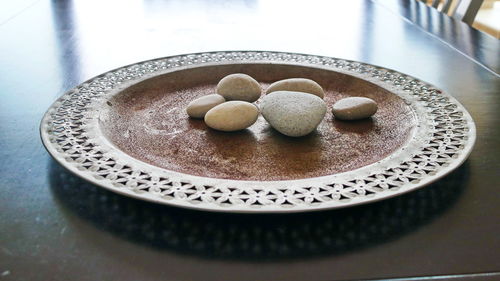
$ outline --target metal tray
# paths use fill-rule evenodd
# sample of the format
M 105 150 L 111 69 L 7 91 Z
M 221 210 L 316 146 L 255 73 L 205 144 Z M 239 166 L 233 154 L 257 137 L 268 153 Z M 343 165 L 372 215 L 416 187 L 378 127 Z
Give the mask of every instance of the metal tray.
M 229 51 L 182 55 L 147 61 L 113 70 L 91 79 L 66 93 L 49 108 L 41 123 L 42 140 L 50 154 L 66 168 L 90 182 L 115 192 L 140 199 L 182 207 L 225 212 L 298 212 L 346 207 L 396 196 L 424 186 L 442 177 L 459 166 L 469 155 L 475 140 L 475 126 L 468 112 L 453 97 L 417 79 L 395 71 L 362 63 L 320 56 L 273 52 Z M 315 133 L 301 138 L 289 138 L 273 130 L 261 117 L 250 128 L 240 132 L 226 133 L 210 130 L 202 121 L 188 118 L 184 110 L 189 101 L 199 96 L 214 93 L 217 82 L 226 75 L 237 72 L 250 74 L 265 87 L 276 80 L 293 77 L 305 77 L 319 82 L 325 90 L 329 112 Z M 329 110 L 336 100 L 348 96 L 366 96 L 378 101 L 379 111 L 371 119 L 354 122 L 335 121 Z

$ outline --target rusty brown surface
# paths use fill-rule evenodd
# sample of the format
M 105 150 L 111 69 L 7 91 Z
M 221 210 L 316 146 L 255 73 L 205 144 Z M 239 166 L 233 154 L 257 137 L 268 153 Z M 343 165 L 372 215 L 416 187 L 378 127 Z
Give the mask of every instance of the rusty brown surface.
M 110 100 L 111 106 L 103 113 L 101 127 L 108 139 L 122 151 L 140 160 L 162 168 L 193 175 L 217 178 L 247 180 L 288 180 L 324 176 L 351 170 L 376 162 L 388 156 L 407 142 L 417 122 L 413 112 L 403 100 L 390 92 L 364 80 L 336 72 L 299 66 L 254 64 L 256 65 L 224 65 L 185 70 L 152 78 L 125 89 Z M 270 83 L 284 78 L 301 77 L 313 79 L 324 87 L 326 94 L 325 100 L 329 108 L 326 116 L 316 131 L 305 137 L 293 138 L 282 135 L 270 127 L 261 115 L 256 123 L 246 130 L 230 133 L 219 132 L 208 128 L 202 120 L 190 119 L 185 112 L 185 108 L 190 101 L 201 96 L 214 93 L 217 82 L 225 75 L 238 72 L 246 73 L 257 79 L 265 89 Z M 331 112 L 331 106 L 335 101 L 348 96 L 360 96 L 372 98 L 379 104 L 379 111 L 370 119 L 353 122 L 335 120 Z

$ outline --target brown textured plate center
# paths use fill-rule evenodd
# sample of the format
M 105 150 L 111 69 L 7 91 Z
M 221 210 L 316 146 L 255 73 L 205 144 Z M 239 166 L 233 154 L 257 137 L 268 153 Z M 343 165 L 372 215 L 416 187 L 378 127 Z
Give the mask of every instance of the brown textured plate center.
M 417 125 L 415 113 L 403 100 L 394 94 L 370 82 L 344 74 L 328 70 L 292 65 L 266 64 L 228 64 L 223 65 L 199 67 L 160 75 L 130 86 L 113 96 L 108 102 L 100 117 L 100 126 L 107 139 L 122 151 L 139 160 L 162 168 L 191 175 L 226 179 L 267 181 L 272 180 L 291 180 L 331 175 L 359 168 L 376 162 L 386 157 L 407 143 Z M 262 116 L 249 128 L 239 132 L 227 133 L 211 130 L 200 120 L 190 119 L 185 112 L 186 105 L 195 98 L 215 92 L 216 85 L 221 78 L 232 73 L 246 73 L 258 80 L 264 88 L 276 80 L 295 77 L 311 78 L 321 84 L 326 92 L 327 114 L 317 130 L 308 136 L 297 138 L 286 137 L 271 128 Z M 335 120 L 331 113 L 331 107 L 335 101 L 348 96 L 369 97 L 378 103 L 379 111 L 370 119 L 353 122 Z

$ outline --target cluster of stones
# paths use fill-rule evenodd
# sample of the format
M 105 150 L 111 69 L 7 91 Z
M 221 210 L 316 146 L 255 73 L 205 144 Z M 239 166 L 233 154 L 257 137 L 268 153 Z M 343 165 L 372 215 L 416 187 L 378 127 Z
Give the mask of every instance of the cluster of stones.
M 217 93 L 204 96 L 190 102 L 186 110 L 189 116 L 193 118 L 203 118 L 208 127 L 226 132 L 242 130 L 249 127 L 256 122 L 260 112 L 264 118 L 274 129 L 287 136 L 296 137 L 304 136 L 314 131 L 324 118 L 327 110 L 327 106 L 324 100 L 325 93 L 322 87 L 315 81 L 303 78 L 291 78 L 278 81 L 270 85 L 266 90 L 259 107 L 253 103 L 261 97 L 262 90 L 260 84 L 249 75 L 239 73 L 229 75 L 220 80 L 216 88 Z M 372 99 L 361 97 L 349 97 L 337 101 L 332 108 L 332 112 L 337 119 L 344 120 L 356 120 L 370 117 L 377 112 L 377 104 Z

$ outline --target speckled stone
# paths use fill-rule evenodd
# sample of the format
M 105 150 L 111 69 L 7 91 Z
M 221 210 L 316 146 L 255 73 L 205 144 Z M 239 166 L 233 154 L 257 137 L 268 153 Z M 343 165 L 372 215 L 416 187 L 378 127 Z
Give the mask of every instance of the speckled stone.
M 221 79 L 217 86 L 217 93 L 222 96 L 227 100 L 238 100 L 250 102 L 254 102 L 260 98 L 262 90 L 260 85 L 255 79 L 248 75 L 240 73 L 231 74 Z
M 259 114 L 258 108 L 254 105 L 248 102 L 240 101 L 228 101 L 230 102 L 223 103 L 209 110 L 205 116 L 205 123 L 211 128 L 222 131 L 238 131 L 247 128 L 256 122 Z
M 193 118 L 204 118 L 205 114 L 211 109 L 216 106 L 225 102 L 225 98 L 220 95 L 216 94 L 209 95 L 203 96 L 192 101 L 187 105 L 186 111 L 189 116 Z
M 323 119 L 326 113 L 327 107 L 325 102 L 320 98 L 314 95 L 300 92 L 284 91 L 277 91 L 267 95 L 262 99 L 261 108 L 262 114 L 274 129 L 285 135 L 293 137 L 298 137 L 306 135 L 314 131 Z
M 378 108 L 377 103 L 373 100 L 369 98 L 363 97 L 348 97 L 340 100 L 335 103 L 332 108 L 332 112 L 337 119 L 344 120 L 358 120 L 367 118 L 372 116 L 376 113 Z
M 267 94 L 277 91 L 291 91 L 309 93 L 317 96 L 323 99 L 325 94 L 323 88 L 316 82 L 310 79 L 302 78 L 289 78 L 291 79 L 286 79 L 275 82 L 268 87 L 266 91 Z

